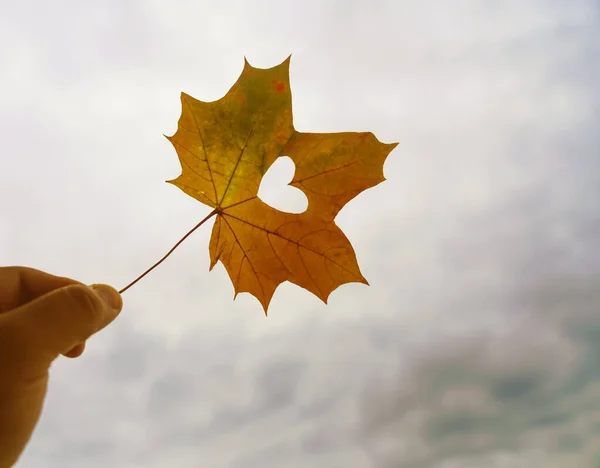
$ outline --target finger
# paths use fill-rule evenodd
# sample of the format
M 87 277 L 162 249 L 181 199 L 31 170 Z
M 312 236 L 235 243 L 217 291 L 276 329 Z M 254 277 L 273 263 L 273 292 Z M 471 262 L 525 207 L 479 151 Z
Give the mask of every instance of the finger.
M 85 341 L 76 345 L 65 353 L 61 353 L 66 357 L 71 358 L 76 358 L 82 355 L 85 349 L 86 343 Z
M 82 284 L 79 282 L 69 278 L 52 275 L 42 271 L 26 267 L 13 266 L 9 267 L 0 267 L 0 313 L 16 308 L 56 289 L 72 284 Z
M 52 291 L 20 307 L 0 315 L 0 360 L 14 367 L 26 360 L 31 366 L 34 362 L 43 368 L 48 365 L 60 354 L 65 354 L 113 321 L 119 313 L 122 307 L 121 297 L 116 290 L 106 285 L 97 285 L 90 287 L 80 284 L 72 284 Z

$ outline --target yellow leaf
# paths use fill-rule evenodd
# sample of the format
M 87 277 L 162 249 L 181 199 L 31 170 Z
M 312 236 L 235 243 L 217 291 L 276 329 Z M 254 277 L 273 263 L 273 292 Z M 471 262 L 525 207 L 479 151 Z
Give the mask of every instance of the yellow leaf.
M 301 133 L 294 130 L 288 59 L 279 65 L 268 69 L 254 68 L 246 60 L 241 76 L 225 96 L 217 101 L 203 102 L 182 93 L 182 111 L 176 133 L 169 139 L 175 148 L 182 167 L 182 174 L 170 182 L 192 197 L 214 209 L 216 216 L 209 247 L 212 269 L 218 260 L 223 263 L 234 286 L 235 293 L 248 292 L 258 299 L 266 312 L 277 286 L 287 280 L 310 291 L 325 302 L 332 291 L 342 284 L 352 282 L 368 284 L 360 271 L 353 248 L 344 234 L 334 222 L 334 218 L 344 205 L 362 191 L 384 181 L 383 166 L 385 159 L 397 144 L 383 144 L 371 133 Z M 308 210 L 300 214 L 281 212 L 265 204 L 258 196 L 261 179 L 276 159 L 283 155 L 291 157 L 297 167 L 291 184 L 304 192 L 308 200 Z

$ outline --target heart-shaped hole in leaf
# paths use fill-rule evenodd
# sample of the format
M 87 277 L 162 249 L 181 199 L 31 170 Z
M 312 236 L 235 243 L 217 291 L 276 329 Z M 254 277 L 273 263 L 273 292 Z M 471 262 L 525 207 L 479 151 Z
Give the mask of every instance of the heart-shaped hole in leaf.
M 273 208 L 284 212 L 293 213 L 303 213 L 308 208 L 308 201 L 306 195 L 300 190 L 289 185 L 294 175 L 295 169 L 295 165 L 291 158 L 285 156 L 281 156 L 272 164 L 263 177 L 260 184 L 258 195 L 261 200 Z

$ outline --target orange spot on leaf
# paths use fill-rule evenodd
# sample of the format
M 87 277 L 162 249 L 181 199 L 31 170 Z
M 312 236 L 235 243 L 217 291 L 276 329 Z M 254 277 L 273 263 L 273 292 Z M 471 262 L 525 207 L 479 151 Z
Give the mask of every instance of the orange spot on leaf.
M 272 80 L 273 88 L 277 93 L 282 93 L 286 90 L 286 86 L 284 82 L 277 80 Z

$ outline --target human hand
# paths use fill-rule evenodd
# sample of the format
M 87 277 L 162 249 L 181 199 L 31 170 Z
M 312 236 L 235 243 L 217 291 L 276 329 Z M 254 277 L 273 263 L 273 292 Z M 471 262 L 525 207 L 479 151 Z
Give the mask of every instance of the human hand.
M 41 413 L 47 387 L 49 366 L 60 355 L 75 358 L 83 354 L 86 340 L 114 320 L 122 308 L 121 295 L 108 285 L 94 285 L 90 287 L 68 278 L 54 276 L 38 270 L 24 267 L 0 267 L 0 468 L 8 468 L 14 465 L 30 438 Z

